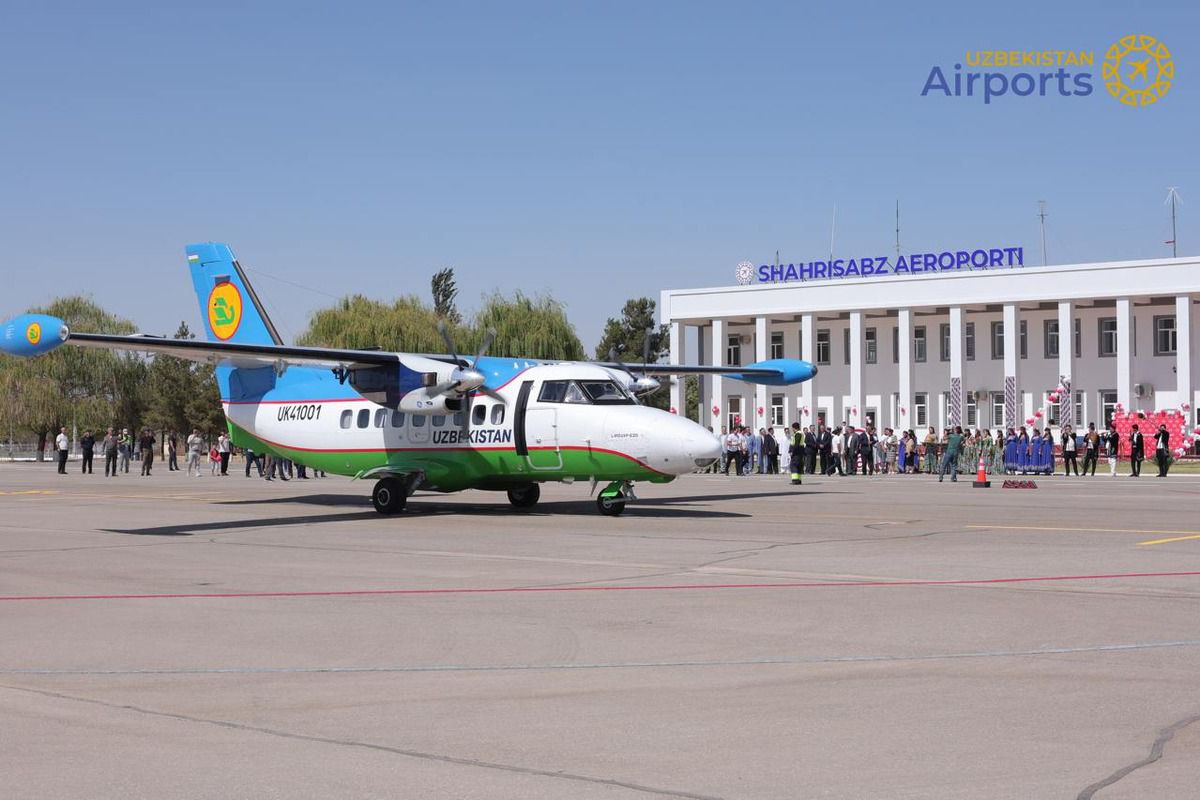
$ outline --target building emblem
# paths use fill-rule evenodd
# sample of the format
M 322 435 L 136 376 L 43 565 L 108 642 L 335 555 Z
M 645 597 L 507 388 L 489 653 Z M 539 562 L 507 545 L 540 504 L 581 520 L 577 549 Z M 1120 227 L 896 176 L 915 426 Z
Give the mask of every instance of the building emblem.
M 1175 66 L 1171 55 L 1163 43 L 1152 36 L 1140 34 L 1124 36 L 1108 48 L 1102 67 L 1102 78 L 1109 93 L 1123 104 L 1134 106 L 1144 106 L 1154 104 L 1169 91 L 1175 76 Z
M 735 277 L 739 285 L 748 285 L 753 282 L 754 272 L 755 269 L 753 263 L 746 261 L 742 261 L 735 267 Z

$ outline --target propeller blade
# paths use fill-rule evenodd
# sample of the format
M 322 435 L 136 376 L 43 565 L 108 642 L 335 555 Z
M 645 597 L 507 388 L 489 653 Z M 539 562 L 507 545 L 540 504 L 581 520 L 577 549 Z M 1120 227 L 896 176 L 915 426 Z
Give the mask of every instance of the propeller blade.
M 428 393 L 430 397 L 434 397 L 456 388 L 459 382 L 456 380 L 448 380 L 440 383 L 431 388 Z
M 653 328 L 648 328 L 645 332 L 644 342 L 643 365 L 643 377 L 646 377 L 646 367 L 649 363 L 651 343 L 651 335 L 653 331 Z
M 438 320 L 437 329 L 447 348 L 457 364 L 460 360 L 457 353 L 453 339 L 450 334 L 447 326 L 443 320 Z
M 489 328 L 472 365 L 472 369 L 477 369 L 480 360 L 484 356 L 495 340 L 496 334 L 495 328 Z
M 480 386 L 475 391 L 501 403 L 502 404 L 506 404 L 506 399 L 499 393 L 493 389 L 485 386 Z

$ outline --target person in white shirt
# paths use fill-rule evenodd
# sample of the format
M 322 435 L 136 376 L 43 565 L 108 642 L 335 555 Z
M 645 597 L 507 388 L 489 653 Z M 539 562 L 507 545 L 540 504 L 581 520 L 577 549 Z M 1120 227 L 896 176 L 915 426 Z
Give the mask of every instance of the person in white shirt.
M 231 441 L 226 433 L 222 433 L 218 438 L 217 451 L 219 455 L 220 471 L 221 476 L 228 476 L 228 465 L 230 460 L 232 449 Z
M 55 440 L 58 459 L 58 474 L 66 475 L 66 465 L 69 449 L 69 439 L 66 434 L 66 428 L 62 427 Z
M 204 448 L 204 441 L 200 434 L 199 430 L 194 430 L 186 441 L 187 453 L 186 470 L 189 477 L 191 476 L 194 468 L 196 477 L 201 477 L 200 461 L 201 455 Z

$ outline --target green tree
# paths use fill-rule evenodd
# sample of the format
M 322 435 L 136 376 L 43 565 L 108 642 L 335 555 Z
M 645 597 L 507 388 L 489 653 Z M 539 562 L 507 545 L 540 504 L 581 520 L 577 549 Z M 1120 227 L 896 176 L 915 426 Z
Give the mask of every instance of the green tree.
M 223 412 L 212 366 L 167 355 L 159 354 L 154 357 L 148 368 L 147 381 L 150 397 L 145 417 L 146 425 L 155 430 L 185 433 L 196 427 L 206 433 L 217 433 L 223 426 Z M 193 335 L 185 322 L 181 322 L 174 336 L 177 339 L 194 339 Z
M 547 296 L 531 298 L 518 291 L 511 297 L 505 297 L 497 293 L 487 296 L 472 321 L 468 353 L 477 347 L 486 331 L 493 328 L 496 332 L 496 339 L 489 352 L 493 355 L 551 360 L 581 360 L 586 357 L 583 346 L 561 303 Z
M 444 268 L 433 275 L 431 282 L 431 289 L 435 313 L 449 324 L 456 325 L 461 324 L 461 316 L 456 307 L 455 303 L 458 292 L 453 268 Z
M 415 296 L 402 296 L 390 304 L 370 299 L 360 295 L 354 295 L 340 300 L 331 307 L 319 310 L 312 315 L 308 327 L 298 338 L 298 343 L 303 345 L 358 349 L 376 347 L 405 352 L 440 352 L 445 349 L 437 330 L 438 315 Z
M 656 363 L 669 352 L 669 326 L 656 324 L 656 302 L 646 296 L 629 300 L 624 304 L 620 318 L 609 318 L 606 322 L 602 338 L 596 350 L 596 360 L 608 361 L 615 350 L 617 358 L 631 367 L 642 363 L 647 343 L 649 344 L 649 363 Z M 663 387 L 651 394 L 642 396 L 642 401 L 648 405 L 666 410 L 669 406 L 669 394 L 667 380 L 663 377 Z

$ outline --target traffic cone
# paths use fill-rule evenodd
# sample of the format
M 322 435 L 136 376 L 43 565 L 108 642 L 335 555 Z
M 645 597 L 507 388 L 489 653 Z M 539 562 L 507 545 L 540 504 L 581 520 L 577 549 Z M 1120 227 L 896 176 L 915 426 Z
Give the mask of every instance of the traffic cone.
M 984 454 L 980 452 L 976 479 L 973 482 L 973 487 L 978 488 L 990 488 L 990 481 L 987 477 Z

